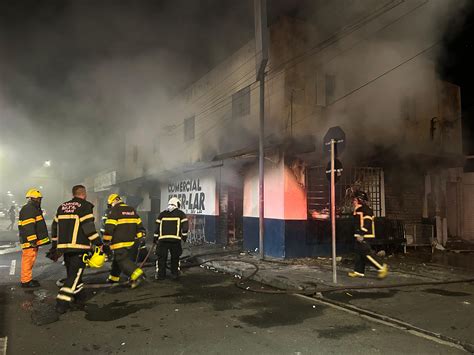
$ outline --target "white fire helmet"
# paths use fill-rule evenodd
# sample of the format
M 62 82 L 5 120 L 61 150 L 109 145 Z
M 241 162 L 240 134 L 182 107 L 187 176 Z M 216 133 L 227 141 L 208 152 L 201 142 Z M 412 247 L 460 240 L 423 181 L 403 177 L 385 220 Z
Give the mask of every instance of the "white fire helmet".
M 168 207 L 169 209 L 174 207 L 175 208 L 180 208 L 181 206 L 181 202 L 178 198 L 174 197 L 173 197 L 169 200 L 168 205 Z

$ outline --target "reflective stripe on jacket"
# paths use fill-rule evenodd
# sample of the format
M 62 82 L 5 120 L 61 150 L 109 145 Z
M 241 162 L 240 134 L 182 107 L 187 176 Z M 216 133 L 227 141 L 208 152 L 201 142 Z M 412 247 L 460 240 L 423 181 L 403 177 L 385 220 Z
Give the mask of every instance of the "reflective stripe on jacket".
M 142 221 L 134 208 L 123 203 L 113 206 L 108 215 L 105 225 L 105 230 L 103 238 L 104 242 L 110 243 L 110 249 L 116 249 L 125 248 L 133 246 L 135 240 L 139 239 L 145 236 L 145 229 L 143 226 Z
M 365 205 L 357 205 L 353 212 L 354 218 L 354 225 L 355 231 L 354 236 L 361 236 L 365 238 L 375 238 L 375 232 L 374 215 L 372 210 L 369 206 Z
M 186 214 L 182 211 L 177 208 L 171 211 L 166 210 L 160 213 L 156 221 L 156 230 L 154 235 L 155 239 L 164 240 L 175 240 L 180 241 L 187 238 L 188 232 L 188 220 Z
M 101 245 L 102 242 L 95 228 L 93 210 L 93 204 L 81 198 L 75 197 L 72 200 L 65 202 L 59 206 L 58 210 L 53 222 L 51 234 L 53 243 L 57 244 L 57 248 L 66 251 L 78 251 L 89 250 L 92 244 Z
M 24 205 L 20 211 L 18 224 L 21 248 L 25 249 L 50 243 L 47 227 L 40 207 L 34 201 L 30 201 Z

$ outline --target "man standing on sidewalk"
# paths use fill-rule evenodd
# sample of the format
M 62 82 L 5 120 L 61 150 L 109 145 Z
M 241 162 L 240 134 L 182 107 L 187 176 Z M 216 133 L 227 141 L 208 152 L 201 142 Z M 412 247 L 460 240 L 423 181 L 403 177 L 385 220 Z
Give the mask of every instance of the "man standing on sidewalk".
M 40 285 L 38 281 L 32 278 L 32 270 L 38 254 L 38 247 L 50 243 L 47 227 L 42 214 L 41 205 L 42 195 L 40 191 L 36 189 L 31 189 L 25 194 L 28 201 L 21 209 L 19 215 L 19 220 L 18 224 L 20 240 L 22 251 L 21 276 L 21 287 L 29 288 L 34 287 L 39 287 Z
M 375 238 L 375 232 L 374 215 L 372 210 L 368 204 L 368 195 L 362 191 L 357 191 L 354 195 L 353 201 L 354 213 L 353 211 L 355 234 L 354 232 L 356 258 L 354 271 L 348 273 L 348 276 L 353 277 L 365 277 L 365 268 L 367 260 L 378 269 L 378 278 L 385 278 L 388 273 L 388 268 L 386 264 L 382 264 L 376 257 L 374 252 L 365 239 Z
M 182 253 L 181 241 L 186 242 L 188 230 L 188 220 L 186 214 L 180 210 L 181 204 L 180 200 L 174 197 L 169 200 L 167 209 L 160 213 L 156 221 L 156 225 L 157 227 L 154 236 L 154 243 L 157 244 L 157 248 L 156 253 L 158 257 L 155 278 L 157 280 L 161 280 L 165 279 L 166 273 L 166 266 L 168 251 L 170 252 L 171 258 L 171 278 L 174 280 L 178 279 L 179 275 L 179 258 Z

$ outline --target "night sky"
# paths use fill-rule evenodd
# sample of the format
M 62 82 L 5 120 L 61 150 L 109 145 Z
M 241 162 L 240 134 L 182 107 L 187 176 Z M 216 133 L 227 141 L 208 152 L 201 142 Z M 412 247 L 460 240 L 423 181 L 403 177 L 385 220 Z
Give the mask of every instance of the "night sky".
M 461 19 L 453 19 L 453 23 L 446 34 L 444 40 L 444 49 L 443 54 L 439 60 L 439 70 L 442 77 L 446 80 L 454 83 L 460 86 L 461 90 L 462 112 L 463 138 L 464 153 L 470 155 L 474 155 L 474 69 L 473 65 L 474 61 L 474 4 L 466 8 L 465 18 Z M 474 165 L 470 163 L 466 165 L 469 171 L 474 171 Z

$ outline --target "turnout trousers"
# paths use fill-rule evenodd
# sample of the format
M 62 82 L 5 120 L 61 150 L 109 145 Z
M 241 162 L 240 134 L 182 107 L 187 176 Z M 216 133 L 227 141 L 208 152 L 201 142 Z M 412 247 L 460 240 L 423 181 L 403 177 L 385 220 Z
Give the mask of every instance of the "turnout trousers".
M 21 269 L 21 282 L 23 283 L 27 283 L 31 281 L 32 279 L 32 270 L 36 259 L 38 254 L 38 248 L 28 248 L 22 250 Z
M 112 262 L 111 271 L 108 279 L 114 282 L 118 282 L 120 278 L 122 271 L 126 276 L 131 277 L 134 272 L 137 268 L 135 263 L 137 252 L 137 242 L 134 245 L 128 248 L 122 248 L 114 250 L 114 258 Z
M 378 270 L 382 270 L 383 264 L 379 261 L 370 245 L 365 241 L 360 242 L 356 240 L 355 243 L 354 248 L 356 255 L 354 271 L 359 273 L 364 274 L 367 261 L 368 261 Z
M 165 278 L 166 274 L 166 266 L 168 254 L 169 251 L 171 258 L 170 262 L 171 276 L 174 278 L 178 277 L 179 267 L 179 258 L 182 253 L 181 240 L 171 240 L 169 241 L 164 239 L 158 241 L 157 247 L 156 254 L 158 258 L 156 271 L 159 278 Z
M 77 300 L 78 297 L 83 288 L 82 276 L 85 268 L 85 264 L 83 260 L 84 252 L 73 252 L 67 253 L 67 251 L 64 255 L 64 260 L 66 268 L 67 273 L 67 277 L 64 282 L 64 285 L 61 287 L 57 296 L 57 303 L 63 305 L 69 305 L 72 301 Z

